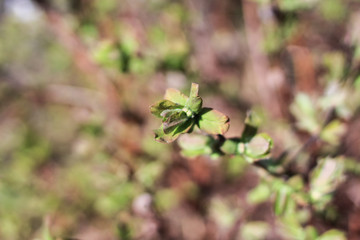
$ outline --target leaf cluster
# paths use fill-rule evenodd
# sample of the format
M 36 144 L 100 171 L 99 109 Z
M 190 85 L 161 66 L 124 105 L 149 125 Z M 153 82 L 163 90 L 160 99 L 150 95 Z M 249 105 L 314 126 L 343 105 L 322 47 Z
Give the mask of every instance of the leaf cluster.
M 166 91 L 164 99 L 157 102 L 150 107 L 150 110 L 153 115 L 161 119 L 162 123 L 160 127 L 154 131 L 155 133 L 155 139 L 160 142 L 169 143 L 175 141 L 181 134 L 193 132 L 195 125 L 201 130 L 209 134 L 224 134 L 229 128 L 229 119 L 227 116 L 220 112 L 211 108 L 202 108 L 203 99 L 198 94 L 199 88 L 198 84 L 192 83 L 189 97 L 174 89 L 169 89 Z
M 273 145 L 272 140 L 267 134 L 263 133 L 257 134 L 259 119 L 255 114 L 249 114 L 245 122 L 245 127 L 241 136 L 237 138 L 226 138 L 222 135 L 229 129 L 229 118 L 222 113 L 211 108 L 202 108 L 202 99 L 198 94 L 199 88 L 198 84 L 192 83 L 189 97 L 174 89 L 167 89 L 164 99 L 151 106 L 151 113 L 157 117 L 162 119 L 162 124 L 155 132 L 155 139 L 158 141 L 168 143 L 177 139 L 181 134 L 193 132 L 195 125 L 199 128 L 201 132 L 190 135 L 185 135 L 180 138 L 179 144 L 182 149 L 182 155 L 189 157 L 195 157 L 201 155 L 209 155 L 215 158 L 222 155 L 241 155 L 249 162 L 253 162 L 262 158 L 268 155 Z
M 284 235 L 295 236 L 299 239 L 330 239 L 334 236 L 344 239 L 343 233 L 336 230 L 329 231 L 321 235 L 312 226 L 302 227 L 307 222 L 308 218 L 298 218 L 295 214 L 301 214 L 299 207 L 305 210 L 312 208 L 316 211 L 323 211 L 331 200 L 332 194 L 343 180 L 344 166 L 342 158 L 321 158 L 309 174 L 309 182 L 305 183 L 303 178 L 298 174 L 288 178 L 278 173 L 277 169 L 282 167 L 282 162 L 268 157 L 273 146 L 272 138 L 265 133 L 257 133 L 260 120 L 255 114 L 249 113 L 245 121 L 245 127 L 240 137 L 228 138 L 222 135 L 229 129 L 229 118 L 220 112 L 209 108 L 202 108 L 202 99 L 198 95 L 198 85 L 193 83 L 189 97 L 174 89 L 167 89 L 164 99 L 151 106 L 151 113 L 162 119 L 161 127 L 155 131 L 156 135 L 156 140 L 169 143 L 175 140 L 182 134 L 178 142 L 184 156 L 189 157 L 194 157 L 202 155 L 210 155 L 213 159 L 222 156 L 237 156 L 264 169 L 269 173 L 263 176 L 263 182 L 250 192 L 248 199 L 249 203 L 258 203 L 273 198 L 274 204 L 274 212 L 284 224 L 281 231 Z M 321 135 L 322 126 L 315 116 L 318 114 L 311 102 L 304 94 L 296 99 L 292 109 L 296 116 L 301 116 L 302 127 L 310 132 Z M 193 132 L 195 125 L 201 130 L 190 134 L 183 134 Z

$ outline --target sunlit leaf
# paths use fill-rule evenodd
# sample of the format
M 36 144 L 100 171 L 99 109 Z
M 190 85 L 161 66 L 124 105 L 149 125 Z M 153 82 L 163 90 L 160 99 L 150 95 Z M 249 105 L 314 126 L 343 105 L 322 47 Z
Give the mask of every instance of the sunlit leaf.
M 199 113 L 200 109 L 201 111 L 202 105 L 202 98 L 198 96 L 197 97 L 191 98 L 189 98 L 187 105 L 190 110 L 195 113 Z
M 155 161 L 140 165 L 137 169 L 137 170 L 135 174 L 137 180 L 145 186 L 148 187 L 152 187 L 158 178 L 162 173 L 164 166 L 159 162 Z
M 316 228 L 312 226 L 308 226 L 305 228 L 306 238 L 306 239 L 311 240 L 317 240 L 318 238 L 318 233 L 316 229 L 314 229 Z
M 230 207 L 224 199 L 212 197 L 210 205 L 209 214 L 210 218 L 217 223 L 217 225 L 223 229 L 230 228 L 228 227 L 234 226 L 233 225 L 236 220 L 236 218 L 241 210 L 240 208 L 234 208 Z
M 113 60 L 116 59 L 118 54 L 117 50 L 114 45 L 114 44 L 109 41 L 104 41 L 100 42 L 92 54 L 96 62 L 106 67 L 110 67 L 114 68 L 117 67 L 117 62 Z
M 335 229 L 332 229 L 324 233 L 319 237 L 318 236 L 317 240 L 345 240 L 347 239 L 344 233 L 340 231 Z
M 184 149 L 191 149 L 191 150 L 195 149 L 199 149 L 204 147 L 208 142 L 210 140 L 208 136 L 196 134 L 197 135 L 190 135 L 182 136 L 179 140 L 179 146 Z
M 211 153 L 211 147 L 213 140 L 210 136 L 200 135 L 199 134 L 193 135 L 188 134 L 186 135 L 182 135 L 179 139 L 178 143 L 182 150 L 182 154 L 187 157 L 194 157 Z
M 283 185 L 277 190 L 274 206 L 275 214 L 277 215 L 281 215 L 289 211 L 290 210 L 292 210 L 288 208 L 291 207 L 293 200 L 291 197 L 292 189 L 289 187 L 285 185 Z
M 166 211 L 174 207 L 179 203 L 179 199 L 180 199 L 176 191 L 172 189 L 163 189 L 156 191 L 155 199 L 154 204 L 157 209 L 157 210 L 161 212 Z
M 187 115 L 183 112 L 174 112 L 163 121 L 163 127 L 164 133 L 168 134 L 169 133 L 173 131 L 176 127 L 182 124 L 188 120 L 188 119 Z
M 162 117 L 161 114 L 163 111 L 171 109 L 177 109 L 182 107 L 178 104 L 168 100 L 161 100 L 151 106 L 150 109 L 151 113 L 156 116 L 160 118 Z
M 291 104 L 290 108 L 291 112 L 295 117 L 297 120 L 297 126 L 301 129 L 307 131 L 312 134 L 318 134 L 321 128 L 321 122 L 320 124 L 317 118 L 317 109 L 316 111 L 315 105 L 312 100 L 309 96 L 303 93 L 300 93 L 296 95 L 294 103 Z
M 229 155 L 233 155 L 237 153 L 238 147 L 238 146 L 240 139 L 236 138 L 228 138 L 230 139 L 226 139 L 222 145 L 221 144 L 220 150 L 225 153 Z
M 327 1 L 322 1 L 318 2 L 320 3 L 319 9 L 321 13 L 326 20 L 329 20 L 335 22 L 340 22 L 346 17 L 347 13 L 346 5 L 343 4 L 343 1 L 339 0 L 325 0 Z
M 229 119 L 227 116 L 220 112 L 209 108 L 203 108 L 201 112 L 200 111 L 200 115 L 198 123 L 200 129 L 208 133 L 209 134 L 224 134 L 229 128 Z
M 166 90 L 165 97 L 163 97 L 167 100 L 171 101 L 180 105 L 185 106 L 189 98 L 183 94 L 178 90 L 176 89 L 170 88 Z
M 172 128 L 170 132 L 168 130 L 166 134 L 164 130 L 164 125 L 163 125 L 158 129 L 154 130 L 155 136 L 155 140 L 161 142 L 165 143 L 169 143 L 174 141 L 178 138 L 180 134 L 189 132 L 192 128 L 194 124 L 194 120 L 192 119 L 188 119 L 188 120 Z
M 296 175 L 287 180 L 287 182 L 289 185 L 290 186 L 295 190 L 299 190 L 303 189 L 304 185 L 304 182 L 301 176 L 300 175 Z
M 318 165 L 314 168 L 310 175 L 310 196 L 313 202 L 323 203 L 321 207 L 323 207 L 330 198 L 326 198 L 326 194 L 327 195 L 334 191 L 339 184 L 344 180 L 343 174 L 344 170 L 344 164 L 343 159 L 325 158 L 318 161 Z
M 335 145 L 339 143 L 340 141 L 340 139 L 346 131 L 346 125 L 342 123 L 338 120 L 334 120 L 327 124 L 321 132 L 320 134 L 320 138 L 330 144 Z
M 246 145 L 245 149 L 245 154 L 251 157 L 255 158 L 259 158 L 264 156 L 269 153 L 273 145 L 272 140 L 267 134 L 261 133 L 263 134 L 259 134 L 252 138 Z
M 247 200 L 249 203 L 256 204 L 263 202 L 267 200 L 271 194 L 271 190 L 270 190 L 269 186 L 263 183 L 260 183 L 260 184 L 249 192 L 247 196 Z
M 237 178 L 241 176 L 241 173 L 247 169 L 248 163 L 244 157 L 243 155 L 234 155 L 228 159 L 227 166 L 227 172 L 229 177 Z
M 305 239 L 306 235 L 306 234 L 302 226 L 299 222 L 295 214 L 293 213 L 294 214 L 290 214 L 283 216 L 278 217 L 280 223 L 279 226 L 279 233 L 284 237 L 281 239 L 292 239 L 296 240 Z M 309 240 L 311 239 L 307 239 L 305 240 Z
M 269 233 L 271 230 L 269 223 L 265 222 L 258 221 L 256 221 L 251 222 L 246 222 L 242 227 L 241 235 L 242 237 L 241 239 L 251 240 L 266 239 L 266 237 Z

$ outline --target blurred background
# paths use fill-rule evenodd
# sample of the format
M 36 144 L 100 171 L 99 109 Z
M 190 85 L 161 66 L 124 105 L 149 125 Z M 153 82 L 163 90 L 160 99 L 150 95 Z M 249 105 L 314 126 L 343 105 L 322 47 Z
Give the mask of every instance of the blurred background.
M 348 239 L 360 239 L 360 164 L 359 116 L 360 96 L 360 1 L 354 0 L 92 0 L 0 0 L 0 240 L 33 239 L 50 240 L 71 238 L 89 240 L 166 239 L 181 240 L 222 239 L 298 239 L 288 228 L 302 230 L 309 224 L 320 234 L 334 228 L 345 233 Z M 296 213 L 294 228 L 273 213 L 273 197 L 259 169 L 236 157 L 211 158 L 203 156 L 191 159 L 183 157 L 177 144 L 163 144 L 155 141 L 152 131 L 161 123 L 149 113 L 149 105 L 162 98 L 166 88 L 176 88 L 188 94 L 191 82 L 199 83 L 205 106 L 220 110 L 232 119 L 227 137 L 240 136 L 247 110 L 254 109 L 262 119 L 261 130 L 267 132 L 274 140 L 273 159 L 284 159 L 284 179 L 298 175 L 307 185 L 310 172 L 320 157 L 343 157 L 346 178 L 340 187 L 333 189 L 333 197 L 319 213 L 305 203 Z

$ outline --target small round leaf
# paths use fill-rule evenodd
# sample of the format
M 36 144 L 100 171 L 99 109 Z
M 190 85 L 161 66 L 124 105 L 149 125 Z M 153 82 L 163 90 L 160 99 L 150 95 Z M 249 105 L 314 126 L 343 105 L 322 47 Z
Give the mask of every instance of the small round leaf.
M 219 134 L 223 134 L 228 131 L 229 127 L 229 118 L 221 112 L 214 110 L 210 108 L 203 108 L 200 113 L 200 115 L 198 123 L 199 128 L 209 134 L 215 134 L 213 135 Z
M 246 147 L 245 154 L 249 156 L 249 157 L 258 158 L 262 157 L 269 153 L 272 147 L 272 140 L 267 134 L 261 133 L 263 134 L 259 134 L 252 138 L 246 145 Z
M 186 96 L 178 90 L 176 89 L 170 88 L 166 90 L 165 97 L 164 97 L 165 99 L 173 102 L 180 105 L 185 106 L 186 102 L 188 101 L 188 97 Z

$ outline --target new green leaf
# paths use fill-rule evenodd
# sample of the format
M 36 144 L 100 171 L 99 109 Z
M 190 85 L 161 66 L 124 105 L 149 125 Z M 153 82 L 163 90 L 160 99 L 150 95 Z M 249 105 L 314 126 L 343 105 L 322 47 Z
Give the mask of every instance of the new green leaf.
M 189 98 L 179 91 L 180 90 L 170 88 L 166 90 L 165 97 L 164 97 L 165 99 L 173 102 L 180 105 L 185 106 Z
M 172 109 L 177 109 L 183 107 L 178 104 L 168 100 L 161 100 L 151 106 L 150 109 L 151 113 L 156 116 L 160 118 L 162 117 L 161 115 L 163 111 L 169 110 Z
M 238 150 L 239 139 L 237 138 L 229 138 L 231 139 L 226 139 L 222 145 L 221 144 L 220 150 L 225 153 L 230 155 L 234 155 L 237 154 Z
M 264 157 L 265 155 L 269 153 L 272 147 L 273 143 L 271 138 L 266 134 L 262 133 L 255 136 L 246 144 L 246 149 L 245 154 L 251 157 L 256 158 Z
M 344 174 L 344 164 L 343 159 L 339 158 L 340 159 L 330 158 L 330 157 L 319 160 L 318 164 L 310 174 L 310 197 L 313 202 L 321 202 L 325 197 L 327 195 L 334 191 L 336 188 L 344 179 L 343 172 Z
M 329 230 L 324 233 L 318 238 L 316 239 L 319 240 L 346 240 L 346 237 L 344 233 L 340 231 L 335 229 L 330 229 L 332 230 Z
M 176 125 L 170 128 L 166 128 L 165 124 L 162 124 L 160 128 L 155 130 L 154 129 L 155 136 L 155 140 L 161 142 L 165 143 L 169 143 L 174 141 L 178 138 L 180 134 L 189 132 L 192 128 L 194 124 L 194 120 L 192 119 L 188 119 L 187 121 L 179 123 Z
M 178 143 L 182 150 L 182 154 L 187 157 L 195 157 L 200 155 L 211 154 L 211 146 L 213 141 L 211 137 L 210 136 L 200 135 L 196 134 L 196 135 L 185 134 L 187 135 L 182 135 L 179 139 Z
M 182 112 L 175 112 L 173 113 L 165 119 L 163 121 L 163 127 L 164 133 L 168 134 L 169 133 L 178 126 L 182 124 L 188 120 L 188 118 L 185 113 L 181 111 Z
M 185 106 L 191 110 L 192 112 L 199 113 L 199 112 L 201 109 L 202 105 L 202 101 L 201 97 L 198 96 L 199 87 L 198 84 L 192 83 L 190 94 L 190 95 Z
M 221 112 L 214 110 L 210 108 L 203 108 L 200 113 L 198 124 L 199 128 L 209 134 L 217 135 L 215 134 L 223 134 L 228 131 L 229 127 L 229 118 Z

